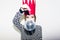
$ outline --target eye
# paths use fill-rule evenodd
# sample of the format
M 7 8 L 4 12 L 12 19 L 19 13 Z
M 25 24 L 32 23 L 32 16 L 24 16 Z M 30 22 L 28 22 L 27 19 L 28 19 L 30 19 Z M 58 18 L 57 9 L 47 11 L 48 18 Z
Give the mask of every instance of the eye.
M 34 16 L 31 17 L 34 18 Z
M 25 17 L 28 18 L 30 17 Z

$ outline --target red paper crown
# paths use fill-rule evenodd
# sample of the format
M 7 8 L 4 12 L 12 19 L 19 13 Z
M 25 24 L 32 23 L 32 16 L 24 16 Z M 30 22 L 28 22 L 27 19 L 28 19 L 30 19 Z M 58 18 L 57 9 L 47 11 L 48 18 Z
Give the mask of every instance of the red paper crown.
M 35 15 L 35 9 L 36 5 L 35 2 L 36 4 L 35 0 L 22 0 L 22 4 L 27 4 L 31 10 L 32 11 L 29 11 L 30 16 L 31 15 Z

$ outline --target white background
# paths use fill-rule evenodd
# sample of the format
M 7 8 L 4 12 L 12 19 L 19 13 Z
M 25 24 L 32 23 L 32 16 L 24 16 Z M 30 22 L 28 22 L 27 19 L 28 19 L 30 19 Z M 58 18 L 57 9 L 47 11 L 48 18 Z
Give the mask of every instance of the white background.
M 42 32 L 43 40 L 60 40 L 60 0 L 36 0 L 36 12 L 37 20 L 37 24 L 42 26 Z M 16 13 L 19 9 L 21 5 L 21 0 L 0 0 L 0 40 L 21 40 L 21 34 L 14 29 L 13 25 L 12 20 Z

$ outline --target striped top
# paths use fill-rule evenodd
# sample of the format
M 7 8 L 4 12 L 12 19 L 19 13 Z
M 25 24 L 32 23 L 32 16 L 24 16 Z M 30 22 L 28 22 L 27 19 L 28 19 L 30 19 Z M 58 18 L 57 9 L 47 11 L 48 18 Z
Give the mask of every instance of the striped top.
M 27 35 L 27 34 L 24 29 L 23 27 L 25 26 L 19 23 L 21 22 L 18 21 L 21 21 L 22 14 L 19 12 L 17 12 L 17 13 L 13 19 L 13 22 L 16 27 L 21 31 L 21 40 L 42 40 L 42 30 L 41 26 L 37 25 L 36 26 L 35 32 L 31 35 Z M 28 31 L 27 30 L 27 32 L 28 32 Z

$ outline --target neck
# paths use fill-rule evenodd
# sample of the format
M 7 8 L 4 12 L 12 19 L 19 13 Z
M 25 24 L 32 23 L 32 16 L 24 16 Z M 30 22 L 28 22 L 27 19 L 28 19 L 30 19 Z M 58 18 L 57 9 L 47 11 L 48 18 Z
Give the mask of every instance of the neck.
M 27 35 L 31 35 L 34 34 L 35 30 L 35 29 L 31 31 L 29 31 L 25 29 L 24 30 Z

